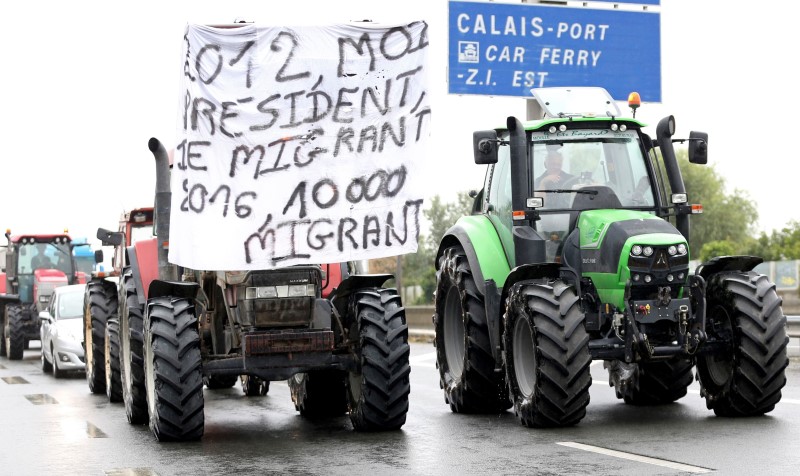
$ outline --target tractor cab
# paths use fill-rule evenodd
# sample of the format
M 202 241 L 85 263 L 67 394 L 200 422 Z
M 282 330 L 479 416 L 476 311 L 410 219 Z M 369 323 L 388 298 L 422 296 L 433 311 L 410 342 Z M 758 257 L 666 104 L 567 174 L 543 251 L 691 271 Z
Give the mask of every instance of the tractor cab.
M 37 308 L 45 309 L 47 305 L 55 287 L 77 283 L 77 275 L 72 257 L 71 240 L 67 234 L 53 235 L 21 235 L 13 236 L 8 233 L 8 243 L 6 270 L 7 292 L 17 294 L 22 303 L 35 303 Z

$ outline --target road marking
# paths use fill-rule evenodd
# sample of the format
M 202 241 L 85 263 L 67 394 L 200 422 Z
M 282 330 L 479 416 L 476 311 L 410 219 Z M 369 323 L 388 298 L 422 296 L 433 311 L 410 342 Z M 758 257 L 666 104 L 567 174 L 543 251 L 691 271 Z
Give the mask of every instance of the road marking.
M 106 476 L 158 476 L 158 473 L 149 468 L 123 468 L 119 469 L 114 469 L 105 471 Z
M 6 369 L 6 367 L 4 365 L 0 364 L 0 369 Z
M 57 400 L 51 396 L 47 394 L 31 394 L 29 395 L 25 395 L 25 398 L 29 400 L 33 404 L 37 405 L 48 404 L 58 404 Z
M 28 384 L 29 382 L 25 379 L 22 377 L 17 376 L 14 376 L 10 377 L 3 377 L 2 380 L 6 382 L 8 384 Z
M 714 471 L 710 469 L 681 463 L 629 453 L 609 449 L 595 446 L 572 442 L 559 442 L 555 444 L 606 455 L 629 460 L 660 466 L 681 471 L 693 473 L 708 473 Z
M 96 426 L 90 422 L 86 421 L 86 433 L 89 438 L 106 438 L 109 436 L 106 434 Z

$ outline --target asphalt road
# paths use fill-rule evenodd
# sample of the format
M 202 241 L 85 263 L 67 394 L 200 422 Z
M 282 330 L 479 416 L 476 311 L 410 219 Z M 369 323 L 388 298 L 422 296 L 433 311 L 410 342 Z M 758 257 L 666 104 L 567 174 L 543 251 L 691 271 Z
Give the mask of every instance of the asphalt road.
M 146 426 L 129 426 L 121 404 L 110 404 L 104 396 L 90 395 L 83 374 L 59 381 L 41 372 L 38 347 L 26 350 L 24 361 L 0 360 L 0 474 L 19 475 L 110 475 L 121 476 L 235 474 L 459 475 L 463 474 L 618 475 L 668 475 L 697 473 L 730 474 L 797 474 L 800 454 L 796 449 L 800 440 L 800 360 L 792 359 L 782 402 L 768 416 L 742 419 L 719 418 L 706 408 L 695 383 L 679 403 L 652 408 L 631 407 L 617 400 L 600 362 L 592 366 L 594 380 L 586 418 L 575 427 L 550 430 L 533 430 L 521 426 L 510 411 L 500 415 L 461 415 L 451 413 L 439 389 L 434 350 L 430 343 L 412 343 L 412 390 L 407 423 L 400 431 L 387 433 L 354 433 L 347 417 L 308 422 L 295 411 L 286 382 L 274 382 L 267 397 L 244 397 L 239 387 L 222 390 L 205 390 L 206 414 L 205 436 L 200 442 L 159 444 Z

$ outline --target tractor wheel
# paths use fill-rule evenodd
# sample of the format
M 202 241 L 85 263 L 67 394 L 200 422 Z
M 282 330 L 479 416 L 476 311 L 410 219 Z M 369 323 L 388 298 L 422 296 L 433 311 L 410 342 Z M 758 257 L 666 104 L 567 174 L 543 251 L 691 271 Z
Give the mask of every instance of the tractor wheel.
M 609 370 L 609 382 L 615 389 L 617 398 L 624 399 L 625 403 L 640 406 L 665 404 L 674 402 L 687 395 L 687 389 L 693 380 L 691 371 L 694 363 L 689 359 L 673 359 L 668 361 L 660 361 L 628 364 L 618 361 L 606 361 L 603 366 Z
M 359 364 L 358 370 L 349 372 L 346 382 L 349 415 L 355 431 L 377 431 L 398 429 L 405 425 L 410 387 L 410 375 L 408 335 L 405 312 L 396 289 L 369 288 L 355 291 L 350 298 L 348 316 L 350 341 L 357 345 L 355 350 Z
M 233 387 L 237 383 L 238 379 L 238 375 L 219 375 L 217 376 L 207 376 L 203 377 L 203 381 L 204 385 L 210 389 L 224 389 Z
M 117 317 L 113 317 L 107 320 L 104 333 L 104 355 L 105 363 L 104 367 L 105 385 L 105 392 L 110 402 L 114 403 L 123 402 L 121 375 L 120 348 L 119 333 L 119 322 Z
M 44 373 L 48 373 L 52 372 L 52 364 L 51 362 L 47 360 L 44 347 L 42 347 L 41 352 L 41 368 L 43 372 Z
M 347 413 L 347 396 L 345 388 L 346 373 L 338 370 L 318 370 L 293 375 L 288 381 L 290 392 L 295 408 L 302 416 L 310 418 L 320 418 L 341 416 Z
M 5 319 L 5 336 L 6 354 L 9 360 L 20 360 L 23 358 L 25 337 L 25 324 L 23 320 L 23 308 L 19 305 L 7 305 Z
M 196 440 L 202 437 L 204 430 L 204 408 L 202 362 L 198 329 L 194 305 L 191 300 L 183 298 L 158 297 L 148 304 L 147 323 L 145 330 L 145 366 L 147 401 L 150 418 L 150 429 L 159 441 L 177 441 Z
M 106 391 L 105 362 L 105 349 L 104 340 L 106 323 L 109 317 L 116 316 L 118 304 L 117 290 L 114 283 L 103 280 L 94 280 L 86 284 L 86 291 L 84 297 L 84 320 L 85 368 L 86 377 L 90 391 L 95 394 L 102 394 Z
M 786 320 L 781 307 L 781 298 L 776 294 L 775 286 L 766 276 L 753 272 L 738 272 L 713 275 L 710 279 L 707 288 L 707 331 L 709 336 L 728 342 L 728 350 L 715 354 L 700 355 L 697 360 L 697 372 L 701 387 L 701 395 L 705 396 L 707 408 L 712 410 L 719 416 L 753 416 L 769 413 L 782 398 L 781 390 L 786 383 L 785 370 L 789 362 L 786 348 L 789 341 L 786 329 Z
M 241 375 L 241 384 L 243 392 L 247 396 L 265 396 L 269 391 L 270 381 L 264 380 L 259 377 L 247 375 Z M 291 379 L 290 384 L 291 386 Z
M 124 403 L 128 420 L 132 424 L 144 424 L 148 422 L 147 404 L 145 390 L 143 359 L 143 306 L 139 302 L 131 270 L 127 270 L 122 277 L 122 286 L 119 299 L 120 303 L 120 362 L 122 389 Z
M 590 400 L 589 389 L 591 382 L 590 369 L 591 359 L 588 347 L 589 337 L 584 326 L 584 319 L 578 299 L 573 288 L 560 281 L 554 281 L 547 284 L 516 284 L 509 293 L 505 318 L 506 325 L 504 334 L 505 360 L 507 378 L 516 416 L 523 425 L 536 428 L 569 426 L 578 423 L 585 415 L 585 410 Z
M 500 413 L 510 408 L 504 375 L 495 371 L 496 365 L 490 342 L 488 326 L 483 297 L 477 288 L 466 256 L 460 245 L 445 249 L 439 263 L 434 318 L 436 355 L 440 378 L 440 387 L 444 389 L 446 403 L 450 405 L 451 411 L 459 413 Z

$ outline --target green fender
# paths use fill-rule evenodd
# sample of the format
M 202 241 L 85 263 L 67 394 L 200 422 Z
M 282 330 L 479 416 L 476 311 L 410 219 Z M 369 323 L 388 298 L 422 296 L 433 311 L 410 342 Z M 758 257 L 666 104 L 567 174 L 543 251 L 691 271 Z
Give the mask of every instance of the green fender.
M 466 254 L 476 284 L 482 294 L 486 295 L 485 280 L 493 280 L 498 288 L 502 289 L 510 270 L 505 251 L 501 243 L 496 230 L 490 220 L 484 215 L 463 216 L 446 232 L 440 243 L 435 262 L 436 269 L 439 270 L 439 259 L 446 248 L 456 245 L 461 245 Z

